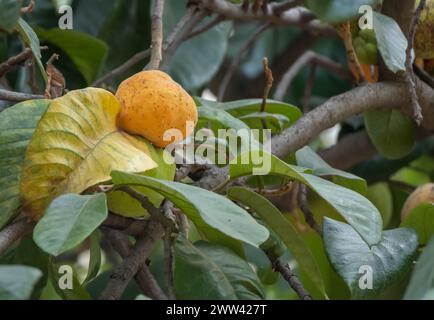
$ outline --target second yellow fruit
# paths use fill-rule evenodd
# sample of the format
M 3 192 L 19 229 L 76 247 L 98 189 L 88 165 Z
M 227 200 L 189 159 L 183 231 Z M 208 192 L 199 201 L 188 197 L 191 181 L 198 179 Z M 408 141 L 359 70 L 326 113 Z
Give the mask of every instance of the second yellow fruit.
M 153 71 L 143 71 L 132 76 L 121 83 L 115 95 L 121 104 L 121 110 L 118 121 L 120 128 L 132 134 L 140 135 L 159 147 L 165 147 L 173 142 L 179 142 L 191 134 L 198 119 L 196 104 L 190 95 L 177 83 L 168 75 L 164 72 L 152 70 Z M 171 140 L 164 139 L 165 133 L 171 129 L 178 129 L 181 134 Z

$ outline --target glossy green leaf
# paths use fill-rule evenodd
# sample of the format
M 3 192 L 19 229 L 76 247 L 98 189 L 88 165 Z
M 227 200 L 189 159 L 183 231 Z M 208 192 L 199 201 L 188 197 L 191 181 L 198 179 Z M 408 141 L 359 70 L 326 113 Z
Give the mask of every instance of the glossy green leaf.
M 94 232 L 94 231 L 107 217 L 108 213 L 105 194 L 86 195 L 66 194 L 57 198 L 50 204 L 41 220 L 39 221 L 34 230 L 34 239 L 38 246 L 46 252 L 56 256 L 69 250 L 77 246 Z
M 369 186 L 367 193 L 367 197 L 377 208 L 381 214 L 383 219 L 383 227 L 386 228 L 389 224 L 392 218 L 393 210 L 393 199 L 392 194 L 389 187 L 386 183 L 377 183 L 377 184 Z
M 113 183 L 117 185 L 122 184 L 144 186 L 154 190 L 158 192 L 171 201 L 179 208 L 195 223 L 196 227 L 206 234 L 211 240 L 218 241 L 223 240 L 224 236 L 243 241 L 257 247 L 267 239 L 268 235 L 268 231 L 254 220 L 246 211 L 236 205 L 226 198 L 215 193 L 196 187 L 180 183 L 160 180 L 135 174 L 130 174 L 117 171 L 112 172 Z
M 0 29 L 6 30 L 8 32 L 12 32 L 16 26 L 20 15 L 20 11 L 22 4 L 22 0 L 2 0 L 0 3 Z
M 377 12 L 373 12 L 373 24 L 378 46 L 378 49 L 388 69 L 396 73 L 400 71 L 405 71 L 406 51 L 408 42 L 400 27 L 396 21 L 389 17 Z
M 380 242 L 371 246 L 363 240 L 360 236 L 350 225 L 327 218 L 324 220 L 324 242 L 327 254 L 333 266 L 346 283 L 352 293 L 352 297 L 357 299 L 373 297 L 379 293 L 392 283 L 402 278 L 410 268 L 418 245 L 417 235 L 412 229 L 404 228 L 384 231 Z
M 419 240 L 420 245 L 424 245 L 428 243 L 428 242 L 434 234 L 434 205 L 431 203 L 423 203 L 418 206 L 411 211 L 401 224 L 402 227 L 406 227 L 413 228 L 417 232 Z
M 0 177 L 0 183 L 1 187 L 0 194 L 0 229 L 12 219 L 16 214 L 21 205 L 19 187 L 21 171 L 26 148 L 32 136 L 36 126 L 39 120 L 48 107 L 49 100 L 30 100 L 18 104 L 5 110 L 0 113 Z
M 396 110 L 371 110 L 364 113 L 365 127 L 372 142 L 381 155 L 389 159 L 398 159 L 403 157 L 410 153 L 415 141 L 415 125 L 413 121 Z
M 89 85 L 95 80 L 101 69 L 108 51 L 107 45 L 102 41 L 84 33 L 72 30 L 62 30 L 58 28 L 47 30 L 37 27 L 36 32 L 40 39 L 49 43 L 63 50 L 69 57 L 83 76 Z
M 252 151 L 248 157 L 244 154 L 233 160 L 230 165 L 229 171 L 232 179 L 247 175 L 270 174 L 282 176 L 301 182 L 307 186 L 317 194 L 349 223 L 353 226 L 368 243 L 372 245 L 380 241 L 381 237 L 382 223 L 382 219 L 380 214 L 375 206 L 365 198 L 356 192 L 342 187 L 322 178 L 303 172 L 307 170 L 287 164 L 273 155 L 258 151 Z M 258 165 L 254 165 L 253 159 L 257 160 L 262 160 L 262 169 Z M 250 162 L 245 163 L 249 158 Z
M 354 17 L 359 16 L 359 8 L 363 5 L 367 5 L 372 6 L 376 4 L 378 0 L 354 0 L 350 1 L 342 0 L 307 0 L 306 3 L 309 8 L 318 15 L 321 20 L 327 22 L 333 23 L 337 23 L 349 20 Z
M 199 242 L 194 245 L 182 236 L 179 236 L 175 243 L 175 270 L 174 281 L 175 291 L 178 299 L 223 299 L 241 299 L 243 300 L 264 299 L 264 293 L 259 279 L 250 265 L 228 249 L 224 247 L 204 242 Z
M 235 117 L 240 118 L 244 116 L 255 114 L 261 111 L 262 99 L 246 99 L 244 100 L 233 101 L 229 102 L 220 104 L 220 107 Z M 300 109 L 290 104 L 285 103 L 269 99 L 267 102 L 264 112 L 271 114 L 281 115 L 289 119 L 290 123 L 293 124 L 300 118 L 302 114 Z M 254 125 L 251 125 L 256 128 L 263 128 L 260 122 L 260 118 Z
M 0 300 L 25 300 L 30 298 L 33 288 L 42 275 L 41 271 L 35 268 L 17 265 L 9 265 L 5 266 L 0 266 Z
M 227 22 L 218 25 L 203 33 L 183 43 L 176 52 L 172 60 L 168 70 L 169 74 L 187 90 L 196 89 L 208 82 L 217 72 L 224 59 L 228 44 L 229 33 L 232 23 Z M 181 1 L 165 1 L 165 12 L 163 17 L 165 34 L 169 35 L 177 23 L 185 13 L 186 9 L 186 4 Z M 205 19 L 204 24 L 209 20 Z
M 30 47 L 32 51 L 39 69 L 45 82 L 47 84 L 48 78 L 41 60 L 42 56 L 40 48 L 40 42 L 38 37 L 34 31 L 26 21 L 19 17 L 18 24 L 18 29 L 21 36 L 24 42 Z
M 314 151 L 308 146 L 306 146 L 301 149 L 297 151 L 295 155 L 296 157 L 297 165 L 311 169 L 313 174 L 319 176 L 331 176 L 334 183 L 340 185 L 358 192 L 362 194 L 366 194 L 367 189 L 367 185 L 365 180 L 359 177 L 347 172 L 333 168 L 328 164 Z
M 224 128 L 228 128 L 236 130 L 247 130 L 250 128 L 244 122 L 232 116 L 232 115 L 220 108 L 216 107 L 200 106 L 198 110 L 199 119 L 213 122 L 219 124 L 218 128 L 220 129 Z
M 304 242 L 293 225 L 280 212 L 270 201 L 258 194 L 248 189 L 239 187 L 235 187 L 228 190 L 228 197 L 235 201 L 239 201 L 255 211 L 262 220 L 269 228 L 275 232 L 284 243 L 295 259 L 300 267 L 323 295 L 325 298 L 325 289 L 321 273 L 315 260 L 307 245 Z
M 86 278 L 83 282 L 83 287 L 97 276 L 100 270 L 102 257 L 101 256 L 101 240 L 102 236 L 100 230 L 95 230 L 90 237 L 90 256 L 88 270 Z
M 434 267 L 433 269 L 434 261 L 434 238 L 432 238 L 424 249 L 416 264 L 416 265 L 413 271 L 411 279 L 406 291 L 404 298 L 406 300 L 434 300 Z

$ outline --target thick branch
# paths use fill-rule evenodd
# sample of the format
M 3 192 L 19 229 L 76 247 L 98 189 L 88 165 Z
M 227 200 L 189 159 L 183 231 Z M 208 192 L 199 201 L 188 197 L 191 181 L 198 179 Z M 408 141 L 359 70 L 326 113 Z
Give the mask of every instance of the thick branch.
M 1 231 L 0 232 L 0 255 L 2 254 L 11 246 L 17 241 L 23 237 L 31 233 L 34 226 L 34 222 L 28 221 L 27 219 L 23 219 L 10 225 Z
M 139 286 L 145 295 L 155 300 L 167 300 L 166 296 L 160 287 L 146 264 L 145 263 L 140 266 L 137 274 L 135 278 Z M 108 228 L 104 228 L 103 231 L 105 235 L 109 241 L 111 246 L 116 250 L 123 259 L 126 259 L 130 255 L 132 251 L 132 247 L 130 242 L 125 234 L 119 231 L 113 230 Z
M 101 294 L 99 300 L 119 300 L 131 280 L 137 273 L 141 265 L 145 263 L 155 245 L 162 237 L 164 233 L 163 225 L 156 219 L 151 219 L 149 223 L 146 231 L 142 237 L 138 239 L 131 254 L 116 268 L 111 276 L 111 279 L 107 286 Z

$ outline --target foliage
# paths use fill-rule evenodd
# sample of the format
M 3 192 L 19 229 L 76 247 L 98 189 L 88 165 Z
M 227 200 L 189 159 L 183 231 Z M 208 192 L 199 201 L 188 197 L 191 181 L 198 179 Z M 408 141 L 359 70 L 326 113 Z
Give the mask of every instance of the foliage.
M 19 103 L 0 101 L 0 233 L 23 229 L 22 233 L 0 253 L 0 299 L 46 299 L 85 300 L 106 297 L 116 281 L 129 281 L 115 298 L 144 300 L 165 297 L 180 299 L 222 299 L 243 300 L 300 298 L 300 288 L 285 281 L 277 266 L 284 265 L 313 299 L 434 299 L 434 215 L 432 199 L 417 202 L 401 220 L 403 205 L 414 188 L 434 180 L 433 145 L 431 139 L 419 134 L 414 121 L 400 110 L 381 104 L 352 113 L 340 123 L 338 136 L 330 145 L 327 131 L 296 148 L 283 146 L 299 139 L 322 120 L 308 115 L 323 109 L 325 101 L 351 103 L 338 95 L 351 89 L 354 65 L 347 66 L 348 43 L 354 42 L 355 59 L 393 75 L 402 89 L 406 66 L 408 42 L 399 22 L 381 12 L 381 1 L 306 0 L 296 16 L 306 14 L 306 21 L 266 25 L 265 31 L 255 35 L 262 23 L 254 20 L 264 12 L 252 13 L 257 2 L 252 0 L 246 12 L 241 1 L 226 1 L 227 8 L 246 17 L 226 17 L 224 22 L 189 10 L 183 1 L 164 1 L 161 68 L 178 82 L 169 82 L 175 88 L 183 87 L 182 93 L 199 117 L 194 136 L 183 149 L 160 148 L 143 137 L 125 132 L 119 124 L 119 114 L 125 103 L 113 93 L 122 81 L 145 68 L 155 57 L 156 40 L 152 30 L 152 11 L 158 0 L 68 1 L 73 10 L 74 30 L 59 29 L 58 1 L 40 0 L 32 12 L 27 12 L 22 1 L 0 0 L 0 61 L 17 56 L 26 48 L 32 54 L 0 75 L 0 91 L 45 95 L 46 99 L 24 99 Z M 176 92 L 163 108 L 159 103 L 170 86 L 157 84 L 158 90 L 142 95 L 147 78 L 125 89 L 127 98 L 137 98 L 129 120 L 156 133 L 165 118 L 180 119 L 174 110 L 180 99 Z M 316 55 L 315 65 L 298 69 L 281 101 L 272 100 L 264 86 L 264 69 L 271 68 L 276 79 L 272 91 L 287 77 L 285 62 L 294 65 L 309 47 Z M 355 27 L 361 5 L 373 5 L 373 30 L 357 30 L 344 41 L 327 36 L 344 23 Z M 142 111 L 148 101 L 152 101 L 155 118 L 150 120 Z M 48 95 L 50 86 L 62 89 L 63 80 L 68 90 L 57 96 Z M 364 136 L 365 144 L 348 145 L 355 136 Z M 217 151 L 223 153 L 223 163 L 210 163 Z M 60 55 L 60 60 L 45 65 L 53 52 Z M 351 151 L 330 156 L 343 145 Z M 359 82 L 356 92 L 374 87 Z M 290 15 L 273 14 L 273 19 L 292 19 Z M 322 114 L 334 121 L 334 109 Z M 218 135 L 223 129 L 232 129 L 226 138 Z M 248 138 L 250 145 L 230 145 Z M 226 72 L 230 74 L 229 85 L 224 89 Z M 219 102 L 212 94 L 224 91 Z M 261 135 L 270 130 L 271 142 Z M 176 163 L 181 158 L 194 163 Z M 284 0 L 269 6 L 285 5 Z M 318 28 L 312 35 L 307 28 Z M 271 86 L 270 73 L 266 79 Z

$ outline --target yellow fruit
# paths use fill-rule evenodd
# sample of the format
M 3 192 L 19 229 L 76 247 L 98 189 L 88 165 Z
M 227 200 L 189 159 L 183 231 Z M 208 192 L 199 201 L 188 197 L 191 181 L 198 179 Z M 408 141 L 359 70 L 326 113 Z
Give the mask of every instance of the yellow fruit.
M 407 199 L 402 209 L 401 214 L 401 222 L 417 207 L 421 204 L 428 203 L 434 203 L 434 183 L 428 183 L 417 188 Z
M 428 59 L 434 59 L 434 0 L 427 0 L 426 5 L 424 9 L 421 14 L 417 30 L 416 30 L 414 46 L 417 58 Z M 420 1 L 416 1 L 416 5 L 418 5 Z
M 165 147 L 173 142 L 180 142 L 191 134 L 198 119 L 196 104 L 190 95 L 177 83 L 168 75 L 164 72 L 152 70 L 153 71 L 143 71 L 132 76 L 121 83 L 115 95 L 121 104 L 121 109 L 118 120 L 118 124 L 121 129 L 133 134 L 142 136 L 158 147 Z M 170 129 L 177 129 L 182 133 L 171 141 L 165 141 L 164 136 L 165 132 Z M 187 126 L 190 121 L 193 125 Z

